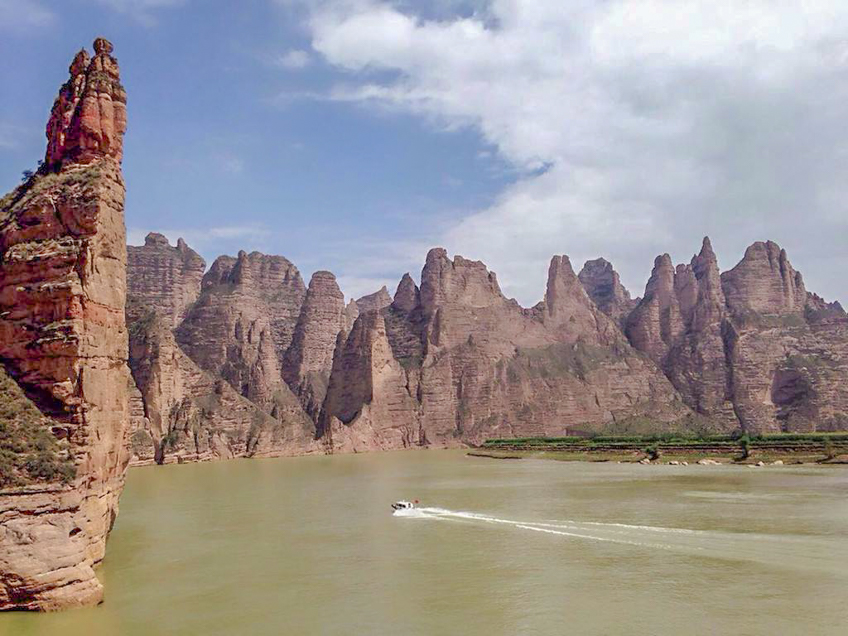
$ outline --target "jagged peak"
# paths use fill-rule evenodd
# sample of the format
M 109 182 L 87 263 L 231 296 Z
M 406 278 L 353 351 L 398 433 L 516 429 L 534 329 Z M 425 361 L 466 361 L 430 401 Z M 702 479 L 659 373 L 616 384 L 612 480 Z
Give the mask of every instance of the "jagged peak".
M 343 304 L 344 296 L 333 273 L 326 270 L 318 270 L 312 274 L 306 293 L 306 302 L 310 302 L 314 301 L 316 297 L 324 298 L 331 296 L 338 298 L 340 303 Z
M 377 311 L 389 306 L 392 302 L 392 297 L 389 293 L 387 288 L 384 284 L 378 291 L 363 296 L 356 300 L 357 305 L 361 313 L 371 311 Z
M 742 312 L 753 311 L 767 314 L 802 311 L 808 301 L 802 275 L 793 268 L 788 258 L 786 250 L 780 247 L 775 241 L 755 242 L 747 248 L 742 259 L 735 267 L 721 275 L 721 284 L 729 306 L 733 311 Z
M 146 235 L 144 242 L 144 246 L 165 246 L 170 247 L 170 243 L 168 238 L 164 235 L 160 233 L 155 232 L 151 232 Z
M 47 145 L 44 162 L 45 168 L 49 170 L 58 170 L 65 163 L 88 163 L 103 157 L 111 157 L 120 162 L 122 158 L 122 142 L 126 127 L 126 93 L 120 82 L 118 63 L 112 55 L 113 45 L 104 38 L 97 38 L 93 43 L 95 54 L 91 59 L 84 49 L 75 55 L 69 67 L 70 79 L 62 86 L 54 103 L 46 128 Z
M 555 255 L 550 259 L 544 304 L 548 314 L 553 316 L 570 305 L 567 299 L 580 298 L 588 301 L 588 296 L 574 271 L 568 255 Z
M 394 308 L 407 313 L 412 311 L 420 303 L 420 291 L 409 273 L 405 273 L 401 279 L 397 287 L 392 305 Z
M 426 262 L 422 271 L 420 292 L 421 302 L 426 311 L 431 312 L 444 303 L 461 302 L 474 307 L 488 306 L 506 301 L 502 293 L 495 273 L 490 271 L 482 261 L 469 260 L 459 255 L 455 256 L 453 260 L 449 259 L 445 248 L 433 248 L 428 253 Z

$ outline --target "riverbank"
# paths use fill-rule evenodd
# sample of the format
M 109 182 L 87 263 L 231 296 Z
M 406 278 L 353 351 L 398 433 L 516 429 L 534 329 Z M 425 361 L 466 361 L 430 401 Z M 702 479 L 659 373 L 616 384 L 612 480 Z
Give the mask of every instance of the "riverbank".
M 848 433 L 813 433 L 809 434 L 781 434 L 754 436 L 712 436 L 697 438 L 666 436 L 615 436 L 499 439 L 487 440 L 477 449 L 468 453 L 472 456 L 505 459 L 535 458 L 568 461 L 683 464 L 702 463 L 728 463 L 758 466 L 769 464 L 803 464 L 848 465 Z

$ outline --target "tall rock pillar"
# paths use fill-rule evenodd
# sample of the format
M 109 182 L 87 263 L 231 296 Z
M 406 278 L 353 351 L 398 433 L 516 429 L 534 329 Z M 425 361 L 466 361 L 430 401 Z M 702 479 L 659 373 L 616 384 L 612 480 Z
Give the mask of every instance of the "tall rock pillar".
M 99 603 L 104 594 L 93 568 L 104 556 L 106 537 L 116 517 L 128 459 L 128 398 L 127 333 L 124 316 L 126 292 L 126 234 L 124 220 L 124 183 L 121 170 L 122 137 L 126 127 L 126 98 L 110 43 L 99 37 L 94 43 L 95 55 L 80 51 L 71 63 L 69 80 L 60 88 L 47 125 L 48 144 L 43 166 L 36 174 L 0 201 L 0 367 L 5 385 L 17 406 L 0 411 L 1 422 L 15 441 L 3 450 L 6 461 L 0 473 L 0 609 L 52 610 Z

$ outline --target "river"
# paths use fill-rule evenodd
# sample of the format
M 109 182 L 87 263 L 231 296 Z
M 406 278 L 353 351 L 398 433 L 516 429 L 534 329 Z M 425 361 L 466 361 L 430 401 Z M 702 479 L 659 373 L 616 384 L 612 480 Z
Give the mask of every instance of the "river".
M 131 469 L 101 574 L 107 599 L 100 607 L 48 615 L 0 614 L 0 633 L 18 636 L 348 634 L 386 635 L 665 634 L 845 634 L 848 623 L 848 470 L 831 467 L 685 467 L 472 458 L 459 451 L 418 451 L 360 455 L 251 460 Z M 400 498 L 420 498 L 422 509 L 399 516 L 391 514 L 390 503 Z

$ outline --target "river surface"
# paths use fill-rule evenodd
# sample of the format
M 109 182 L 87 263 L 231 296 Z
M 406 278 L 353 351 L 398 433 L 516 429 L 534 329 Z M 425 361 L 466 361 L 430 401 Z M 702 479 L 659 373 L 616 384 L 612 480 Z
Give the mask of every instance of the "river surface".
M 458 451 L 421 451 L 345 456 L 250 460 L 131 469 L 101 574 L 107 599 L 100 607 L 50 615 L 0 614 L 0 635 L 31 636 L 307 634 L 340 635 L 711 634 L 802 634 L 812 636 L 848 633 L 848 470 L 822 467 L 682 467 L 471 458 Z M 400 498 L 420 498 L 423 509 L 393 516 L 388 505 Z

